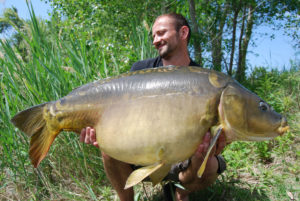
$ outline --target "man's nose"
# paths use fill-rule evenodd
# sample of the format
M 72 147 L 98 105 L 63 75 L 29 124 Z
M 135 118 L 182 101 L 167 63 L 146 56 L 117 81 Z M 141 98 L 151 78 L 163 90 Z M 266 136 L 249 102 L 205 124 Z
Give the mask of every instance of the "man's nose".
M 160 41 L 160 37 L 155 36 L 153 39 L 153 45 L 156 46 Z

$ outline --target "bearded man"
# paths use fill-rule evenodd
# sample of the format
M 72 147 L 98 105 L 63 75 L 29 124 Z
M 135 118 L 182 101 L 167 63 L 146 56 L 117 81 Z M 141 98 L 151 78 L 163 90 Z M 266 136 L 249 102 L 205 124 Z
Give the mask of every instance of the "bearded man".
M 188 44 L 191 34 L 191 30 L 187 21 L 181 14 L 171 13 L 158 16 L 153 24 L 152 31 L 153 43 L 159 54 L 159 56 L 155 58 L 139 61 L 133 64 L 131 68 L 131 71 L 141 70 L 147 68 L 155 68 L 161 66 L 175 65 L 176 66 L 200 66 L 190 58 L 188 50 Z M 186 161 L 174 165 L 168 175 L 165 179 L 179 182 L 184 186 L 186 190 L 176 188 L 171 184 L 164 186 L 164 194 L 167 201 L 172 200 L 171 189 L 175 192 L 175 197 L 177 201 L 188 201 L 188 197 L 189 193 L 195 191 L 203 189 L 214 183 L 219 174 L 220 174 L 227 168 L 224 159 L 219 155 L 226 145 L 225 137 L 223 133 L 220 136 L 209 158 L 204 172 L 201 178 L 197 178 L 197 172 L 207 152 L 210 142 L 210 133 L 208 132 L 204 137 L 202 142 L 192 157 Z M 134 201 L 134 193 L 133 188 L 123 190 L 127 179 L 132 172 L 136 167 L 133 165 L 122 162 L 115 159 L 102 152 L 104 168 L 109 179 L 113 187 L 116 191 L 121 201 Z M 88 127 L 81 130 L 80 141 L 97 146 L 96 137 L 96 131 L 92 128 Z

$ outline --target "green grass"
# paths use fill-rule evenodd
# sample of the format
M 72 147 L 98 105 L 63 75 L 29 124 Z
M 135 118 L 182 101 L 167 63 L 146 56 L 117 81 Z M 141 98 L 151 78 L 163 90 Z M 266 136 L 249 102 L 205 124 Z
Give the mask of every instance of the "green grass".
M 45 159 L 38 168 L 34 169 L 30 162 L 28 154 L 29 138 L 10 124 L 11 117 L 18 112 L 28 107 L 48 101 L 55 100 L 65 95 L 75 88 L 85 83 L 128 71 L 131 62 L 140 59 L 153 56 L 154 53 L 147 30 L 134 24 L 132 39 L 135 51 L 130 47 L 113 47 L 106 44 L 102 48 L 95 44 L 88 45 L 84 38 L 77 40 L 67 41 L 61 38 L 58 31 L 49 26 L 49 30 L 42 29 L 39 24 L 44 23 L 37 20 L 32 11 L 32 18 L 30 24 L 30 34 L 22 33 L 28 47 L 27 59 L 22 58 L 19 52 L 6 41 L 1 41 L 0 76 L 1 97 L 0 106 L 0 169 L 0 200 L 115 200 L 116 196 L 105 175 L 99 150 L 92 146 L 79 143 L 78 135 L 71 133 L 63 133 L 57 137 Z M 229 145 L 223 153 L 228 165 L 228 170 L 222 175 L 214 185 L 205 190 L 192 194 L 192 200 L 291 200 L 291 197 L 299 201 L 299 159 L 300 153 L 299 120 L 300 116 L 299 97 L 300 86 L 299 65 L 295 65 L 295 68 L 281 72 L 257 69 L 249 79 L 249 87 L 269 102 L 277 110 L 288 116 L 291 129 L 286 135 L 267 142 L 254 143 L 238 142 Z M 160 186 L 153 188 L 148 184 L 144 187 L 140 185 L 136 186 L 136 200 L 161 200 L 161 190 Z

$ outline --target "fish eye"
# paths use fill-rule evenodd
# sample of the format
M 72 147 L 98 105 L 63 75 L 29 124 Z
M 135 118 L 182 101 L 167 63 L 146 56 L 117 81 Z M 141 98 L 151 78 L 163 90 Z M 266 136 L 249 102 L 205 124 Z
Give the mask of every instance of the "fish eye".
M 261 101 L 259 104 L 259 108 L 263 111 L 267 111 L 268 110 L 268 106 L 267 103 Z

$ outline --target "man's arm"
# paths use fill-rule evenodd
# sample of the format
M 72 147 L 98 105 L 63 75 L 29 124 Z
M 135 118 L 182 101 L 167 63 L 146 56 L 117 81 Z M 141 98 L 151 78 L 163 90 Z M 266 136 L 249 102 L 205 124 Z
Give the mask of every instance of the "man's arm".
M 221 133 L 221 134 L 216 144 L 211 152 L 203 175 L 200 179 L 197 176 L 197 172 L 203 161 L 208 150 L 208 148 L 210 144 L 211 137 L 209 132 L 204 136 L 203 141 L 198 147 L 198 148 L 194 154 L 191 159 L 191 163 L 189 165 L 186 170 L 180 172 L 179 175 L 179 180 L 182 184 L 186 185 L 187 189 L 192 190 L 194 189 L 193 184 L 196 183 L 198 184 L 197 189 L 202 189 L 201 186 L 206 187 L 213 183 L 218 175 L 219 164 L 218 160 L 215 156 L 219 155 L 224 148 L 226 144 L 226 141 L 224 133 Z M 206 177 L 205 179 L 203 178 Z
M 221 133 L 217 142 L 213 149 L 207 162 L 205 170 L 201 178 L 197 178 L 197 172 L 203 161 L 208 150 L 210 143 L 211 138 L 209 131 L 204 137 L 202 142 L 199 146 L 197 150 L 192 157 L 189 165 L 186 170 L 180 172 L 178 176 L 180 183 L 184 186 L 186 190 L 181 189 L 177 187 L 175 193 L 176 200 L 181 201 L 188 200 L 189 193 L 195 191 L 199 190 L 204 189 L 213 184 L 217 178 L 220 172 L 219 171 L 220 166 L 218 156 L 223 150 L 226 145 L 226 141 L 224 133 Z M 224 164 L 222 168 L 226 167 L 224 160 L 223 162 Z

